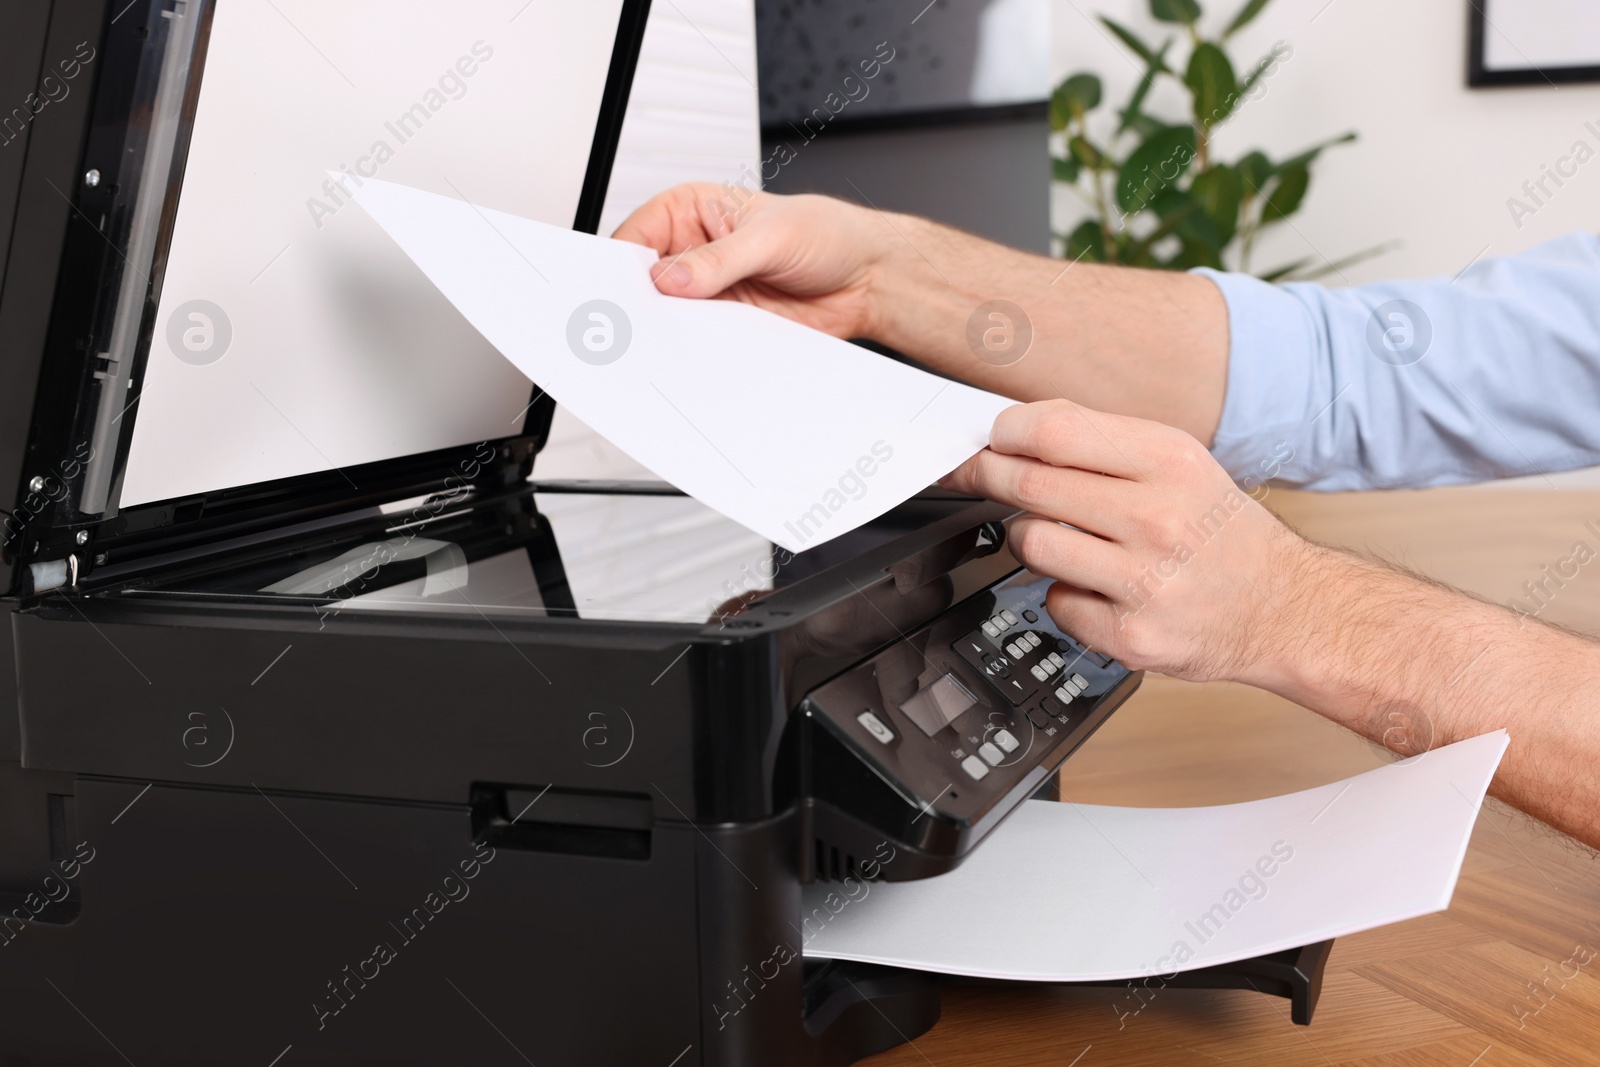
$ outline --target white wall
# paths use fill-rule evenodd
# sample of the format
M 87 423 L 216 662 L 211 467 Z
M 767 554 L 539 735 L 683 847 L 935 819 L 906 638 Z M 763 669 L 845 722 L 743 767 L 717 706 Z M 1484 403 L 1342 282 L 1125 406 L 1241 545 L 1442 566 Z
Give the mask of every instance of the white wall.
M 1276 0 L 1229 47 L 1237 66 L 1244 69 L 1282 39 L 1294 53 L 1268 80 L 1266 93 L 1246 105 L 1216 136 L 1217 151 L 1226 160 L 1258 147 L 1277 159 L 1322 139 L 1354 128 L 1361 140 L 1331 150 L 1319 161 L 1303 211 L 1263 242 L 1256 263 L 1265 268 L 1312 254 L 1333 258 L 1397 238 L 1401 249 L 1343 272 L 1351 285 L 1387 277 L 1455 274 L 1480 254 L 1503 255 L 1575 229 L 1600 229 L 1600 158 L 1589 163 L 1519 228 L 1505 202 L 1582 139 L 1599 151 L 1600 129 L 1600 85 L 1469 90 L 1464 86 L 1468 4 L 1454 0 Z M 1057 75 L 1089 69 L 1106 79 L 1109 99 L 1120 104 L 1138 76 L 1128 52 L 1085 18 L 1104 12 L 1151 40 L 1160 40 L 1161 26 L 1148 17 L 1148 0 L 1055 0 L 1053 61 Z M 1203 0 L 1208 29 L 1221 29 L 1243 0 Z M 1057 193 L 1057 229 L 1069 229 L 1080 209 L 1075 198 Z

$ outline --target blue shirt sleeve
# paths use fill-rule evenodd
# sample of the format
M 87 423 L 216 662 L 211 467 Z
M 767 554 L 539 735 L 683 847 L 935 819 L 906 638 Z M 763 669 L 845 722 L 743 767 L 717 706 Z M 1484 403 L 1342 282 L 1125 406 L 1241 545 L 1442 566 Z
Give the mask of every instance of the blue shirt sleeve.
M 1247 276 L 1201 269 L 1222 291 L 1230 317 L 1230 360 L 1223 413 L 1211 451 L 1234 478 L 1250 485 L 1270 480 L 1317 490 L 1381 489 L 1456 484 L 1600 464 L 1600 237 L 1573 233 L 1514 256 L 1479 262 L 1457 277 L 1392 282 L 1335 290 L 1308 283 L 1272 285 Z

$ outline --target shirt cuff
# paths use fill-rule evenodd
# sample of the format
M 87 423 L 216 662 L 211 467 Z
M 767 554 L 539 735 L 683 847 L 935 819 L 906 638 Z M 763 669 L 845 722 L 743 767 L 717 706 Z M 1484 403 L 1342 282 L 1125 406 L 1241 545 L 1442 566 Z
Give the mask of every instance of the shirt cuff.
M 1229 359 L 1222 416 L 1211 447 L 1212 454 L 1234 479 L 1250 488 L 1281 475 L 1296 456 L 1297 437 L 1317 411 L 1312 410 L 1319 386 L 1318 338 L 1312 317 L 1303 303 L 1289 291 L 1249 275 L 1198 268 L 1191 272 L 1205 276 L 1219 288 L 1228 309 Z

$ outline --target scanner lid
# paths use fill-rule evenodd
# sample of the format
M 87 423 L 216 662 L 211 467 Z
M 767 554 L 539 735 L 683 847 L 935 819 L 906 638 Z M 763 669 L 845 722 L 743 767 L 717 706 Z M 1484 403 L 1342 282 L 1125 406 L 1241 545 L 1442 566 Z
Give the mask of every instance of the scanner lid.
M 73 60 L 76 93 L 32 121 L 15 200 L 8 260 L 0 261 L 0 328 L 31 311 L 41 326 L 36 344 L 21 330 L 0 354 L 0 379 L 33 390 L 32 422 L 0 420 L 0 558 L 13 573 L 0 589 L 22 594 L 67 585 L 108 558 L 199 548 L 219 539 L 428 493 L 464 494 L 523 481 L 547 436 L 555 404 L 485 342 L 348 195 L 365 178 L 395 181 L 588 232 L 597 228 L 646 18 L 649 0 L 594 0 L 581 5 L 505 0 L 444 4 L 431 0 L 119 0 L 41 24 L 4 46 L 45 91 L 64 83 L 57 52 Z M 31 249 L 37 261 L 58 263 L 53 289 L 29 288 L 21 269 Z M 25 225 L 32 206 L 60 219 L 57 227 Z M 5 159 L 0 162 L 0 199 L 9 193 Z

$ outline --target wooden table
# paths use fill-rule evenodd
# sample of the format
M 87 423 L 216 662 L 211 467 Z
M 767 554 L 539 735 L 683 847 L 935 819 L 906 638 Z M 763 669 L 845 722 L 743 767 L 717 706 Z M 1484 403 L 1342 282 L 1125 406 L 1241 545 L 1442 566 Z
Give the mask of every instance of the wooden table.
M 1490 803 L 1480 819 L 1449 911 L 1337 941 L 1312 1026 L 1291 1025 L 1286 1001 L 1250 992 L 1165 989 L 1143 1003 L 1121 988 L 991 988 L 950 990 L 939 1025 L 915 1042 L 866 1061 L 874 1067 L 1210 1065 L 1405 1067 L 1523 1067 L 1600 1063 L 1600 858 L 1520 814 Z M 1140 692 L 1069 762 L 1062 776 L 1063 798 L 1087 803 L 1159 806 L 1229 803 L 1314 787 L 1385 763 L 1389 754 L 1302 708 L 1246 687 L 1149 677 Z M 1503 603 L 1584 540 L 1599 550 L 1600 493 L 1485 489 L 1323 496 L 1277 491 L 1267 504 L 1315 540 L 1369 551 Z M 1544 617 L 1589 632 L 1600 632 L 1600 563 L 1598 559 L 1558 591 Z

